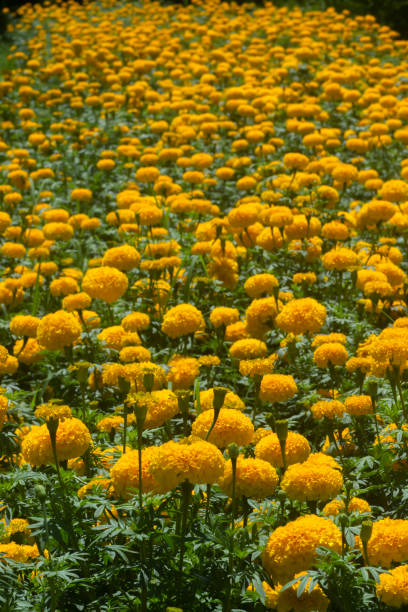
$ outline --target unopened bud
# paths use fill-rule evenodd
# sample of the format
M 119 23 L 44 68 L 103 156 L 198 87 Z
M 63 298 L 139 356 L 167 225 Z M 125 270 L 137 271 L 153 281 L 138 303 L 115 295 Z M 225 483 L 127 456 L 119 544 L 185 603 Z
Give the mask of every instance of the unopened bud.
M 130 389 L 130 382 L 126 379 L 119 375 L 118 379 L 118 383 L 119 389 L 122 395 L 125 396 L 129 393 Z
M 367 544 L 371 537 L 372 533 L 373 525 L 372 521 L 366 520 L 364 521 L 363 521 L 361 526 L 360 537 L 363 544 Z
M 285 418 L 280 420 L 276 420 L 275 423 L 276 433 L 279 440 L 283 442 L 286 441 L 288 434 L 288 422 Z
M 371 397 L 373 402 L 375 402 L 377 400 L 378 392 L 378 383 L 375 381 L 372 380 L 368 382 L 368 393 Z
M 213 404 L 213 406 L 214 412 L 218 412 L 222 407 L 224 403 L 225 397 L 228 392 L 227 388 L 221 387 L 214 387 Z
M 36 484 L 34 487 L 34 491 L 37 498 L 42 502 L 43 502 L 46 500 L 47 496 L 46 490 L 44 486 L 40 484 Z
M 237 444 L 235 443 L 230 443 L 227 448 L 231 459 L 233 461 L 237 459 L 239 455 L 239 448 Z
M 144 386 L 147 392 L 150 393 L 152 392 L 154 384 L 154 376 L 153 372 L 146 372 L 144 375 L 143 382 L 144 380 Z
M 133 411 L 135 415 L 137 423 L 138 428 L 143 426 L 144 423 L 146 418 L 147 410 L 147 405 L 145 404 L 140 403 L 136 402 L 133 408 Z
M 189 409 L 189 404 L 190 392 L 183 390 L 179 391 L 176 391 L 177 398 L 178 402 L 178 407 L 182 415 L 188 415 Z
M 87 362 L 78 362 L 75 364 L 77 368 L 77 378 L 80 385 L 85 385 L 87 384 L 88 376 L 88 370 L 91 364 Z

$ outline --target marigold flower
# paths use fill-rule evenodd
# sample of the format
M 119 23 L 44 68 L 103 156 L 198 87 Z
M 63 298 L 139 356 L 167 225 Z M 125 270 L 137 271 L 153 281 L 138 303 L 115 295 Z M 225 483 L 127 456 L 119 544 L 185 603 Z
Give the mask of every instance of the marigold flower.
M 330 365 L 335 366 L 340 366 L 346 363 L 348 356 L 347 350 L 345 348 L 340 342 L 327 342 L 318 347 L 314 352 L 313 359 L 317 366 L 323 368 L 329 367 Z
M 346 270 L 354 266 L 357 266 L 359 262 L 358 257 L 356 253 L 350 249 L 343 247 L 335 249 L 329 251 L 323 255 L 322 260 L 323 266 L 328 270 L 335 270 L 339 271 Z
M 136 248 L 130 245 L 127 244 L 109 249 L 104 254 L 102 261 L 102 266 L 112 267 L 122 271 L 128 271 L 136 267 L 140 260 L 140 255 Z
M 275 320 L 276 325 L 285 332 L 297 335 L 307 333 L 314 333 L 318 332 L 324 323 L 326 318 L 326 308 L 321 304 L 312 298 L 302 298 L 297 300 L 293 300 L 285 305 L 277 316 Z
M 130 450 L 123 454 L 110 470 L 110 475 L 115 495 L 128 499 L 133 495 L 137 493 L 139 485 L 139 459 L 137 450 Z M 142 449 L 142 491 L 145 493 L 150 492 L 161 493 L 165 491 L 150 471 L 150 466 L 152 461 L 159 453 L 159 447 L 155 446 Z
M 277 434 L 273 432 L 269 432 L 260 439 L 255 448 L 255 456 L 268 462 L 275 467 L 283 467 L 281 448 Z M 298 463 L 306 460 L 310 454 L 311 449 L 309 443 L 305 437 L 297 433 L 289 431 L 286 441 L 285 453 L 287 465 Z
M 116 268 L 108 266 L 100 266 L 102 267 L 87 270 L 82 282 L 82 288 L 91 298 L 95 298 L 103 300 L 110 304 L 116 301 L 124 294 L 128 287 L 128 280 L 125 274 Z
M 56 434 L 56 448 L 58 460 L 62 461 L 83 455 L 91 443 L 91 437 L 88 429 L 84 423 L 76 418 L 68 418 L 60 422 Z M 54 460 L 51 443 L 50 435 L 46 424 L 39 426 L 33 426 L 30 431 L 24 438 L 22 442 L 22 454 L 25 461 L 36 467 L 50 463 Z
M 236 473 L 236 488 L 235 492 L 238 497 L 243 495 L 250 498 L 257 499 L 262 499 L 272 495 L 278 483 L 279 478 L 276 471 L 269 462 L 254 458 L 246 458 L 239 456 L 237 460 Z M 224 473 L 218 481 L 220 487 L 227 495 L 232 496 L 232 464 L 230 459 L 225 464 L 224 469 Z
M 37 342 L 43 347 L 48 350 L 58 350 L 66 346 L 69 346 L 79 339 L 81 332 L 81 325 L 73 315 L 63 310 L 45 315 L 40 321 L 37 328 Z
M 190 304 L 179 304 L 165 313 L 161 328 L 164 333 L 171 338 L 175 339 L 185 335 L 191 334 L 205 327 L 204 319 L 201 312 L 194 306 Z
M 341 402 L 337 400 L 322 400 L 317 402 L 311 406 L 311 410 L 313 415 L 316 419 L 326 418 L 333 419 L 337 417 L 340 418 L 343 416 L 345 408 Z
M 308 588 L 310 581 L 308 581 L 305 589 L 299 597 L 297 591 L 302 578 L 307 572 L 300 572 L 294 575 L 299 581 L 287 589 L 282 590 L 282 585 L 278 584 L 273 590 L 269 585 L 265 586 L 268 583 L 263 583 L 266 595 L 266 600 L 265 604 L 267 608 L 275 609 L 279 612 L 326 612 L 329 604 L 329 600 L 319 585 L 314 586 L 310 591 Z
M 361 416 L 373 413 L 372 398 L 368 395 L 357 395 L 353 396 L 347 397 L 344 403 L 345 407 L 347 413 L 356 416 Z
M 274 291 L 279 285 L 277 278 L 272 274 L 266 273 L 258 274 L 252 276 L 247 279 L 244 285 L 244 288 L 248 296 L 252 298 L 258 298 L 265 294 L 274 294 Z
M 272 576 L 274 580 L 284 584 L 290 580 L 297 572 L 312 568 L 316 558 L 316 547 L 323 546 L 340 553 L 341 549 L 341 532 L 335 524 L 328 519 L 314 515 L 306 515 L 277 528 L 270 537 L 262 556 L 262 562 L 267 572 Z
M 385 604 L 393 608 L 400 608 L 408 604 L 408 565 L 402 565 L 391 569 L 389 573 L 381 573 L 379 577 L 379 584 L 376 585 L 376 591 L 378 599 Z
M 234 409 L 226 408 L 221 408 L 220 412 L 214 427 L 212 430 L 208 440 L 220 448 L 225 448 L 231 443 L 235 443 L 240 446 L 246 446 L 253 440 L 254 428 L 249 417 Z M 214 410 L 210 409 L 203 412 L 196 418 L 192 425 L 192 434 L 203 439 L 206 437 L 214 418 Z
M 224 398 L 223 408 L 233 409 L 241 411 L 245 410 L 245 405 L 238 395 L 228 390 Z M 213 409 L 214 390 L 212 387 L 211 389 L 200 391 L 200 412 L 208 411 Z M 195 402 L 195 406 L 197 409 L 197 402 Z
M 31 315 L 15 315 L 10 322 L 10 332 L 16 336 L 23 336 L 33 338 L 35 338 L 37 334 L 37 330 L 40 320 L 39 318 Z
M 369 563 L 375 566 L 380 566 L 384 568 L 390 568 L 393 563 L 400 563 L 408 560 L 408 520 L 400 519 L 392 519 L 388 517 L 374 522 L 371 536 L 368 542 L 367 547 L 368 559 Z M 362 551 L 362 544 L 360 540 L 360 548 Z
M 343 486 L 343 477 L 339 470 L 311 461 L 308 459 L 303 463 L 292 464 L 288 467 L 281 482 L 281 487 L 286 493 L 290 499 L 295 499 L 299 501 L 308 501 L 317 500 L 324 501 L 332 498 L 338 494 Z
M 222 325 L 226 326 L 238 321 L 240 316 L 238 309 L 234 308 L 220 307 L 215 307 L 211 312 L 210 317 L 210 321 L 213 327 L 217 328 Z
M 253 359 L 263 357 L 267 354 L 267 346 L 263 341 L 252 338 L 248 338 L 246 339 L 241 339 L 234 342 L 231 346 L 229 350 L 231 356 L 235 359 Z
M 283 402 L 292 398 L 297 392 L 297 386 L 292 376 L 291 375 L 275 374 L 266 374 L 262 379 L 260 387 L 259 398 L 264 401 L 277 402 Z

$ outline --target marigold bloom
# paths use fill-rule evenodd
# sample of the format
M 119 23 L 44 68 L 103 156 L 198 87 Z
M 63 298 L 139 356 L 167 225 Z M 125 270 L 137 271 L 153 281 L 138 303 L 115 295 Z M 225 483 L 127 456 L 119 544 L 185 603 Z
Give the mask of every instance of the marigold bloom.
M 159 452 L 151 459 L 150 466 L 150 472 L 159 483 L 162 488 L 167 491 L 172 489 L 182 482 L 186 480 L 193 484 L 211 484 L 217 481 L 223 472 L 225 461 L 220 451 L 212 443 L 201 440 L 199 441 L 194 441 L 190 444 L 177 443 L 173 441 L 167 442 L 159 447 Z
M 301 299 L 290 301 L 284 306 L 278 315 L 275 320 L 276 325 L 285 332 L 292 333 L 296 335 L 307 333 L 307 332 L 314 333 L 318 332 L 324 323 L 326 318 L 326 308 L 321 304 L 312 298 L 301 298 Z
M 408 560 L 408 520 L 400 519 L 392 519 L 388 517 L 374 522 L 371 536 L 368 542 L 367 547 L 368 559 L 369 563 L 375 566 L 380 566 L 384 568 L 390 568 L 393 563 L 400 563 Z M 362 544 L 360 540 L 360 548 L 362 551 Z
M 87 449 L 91 442 L 91 437 L 88 429 L 84 423 L 76 418 L 69 418 L 60 422 L 56 434 L 56 448 L 58 460 L 61 461 L 81 456 Z M 39 466 L 48 464 L 54 460 L 49 432 L 46 424 L 39 426 L 33 426 L 30 431 L 24 438 L 22 442 L 22 453 L 25 460 L 33 466 Z
M 255 456 L 269 462 L 275 467 L 283 467 L 281 448 L 277 434 L 273 432 L 269 432 L 260 439 L 255 448 Z M 300 434 L 289 431 L 287 436 L 285 452 L 287 465 L 298 463 L 306 460 L 310 454 L 311 449 L 308 440 Z
M 208 440 L 220 448 L 225 448 L 231 443 L 235 443 L 241 446 L 246 446 L 253 440 L 254 428 L 249 417 L 234 409 L 226 408 L 221 408 L 220 412 L 214 427 L 212 430 Z M 206 437 L 214 418 L 214 410 L 210 409 L 201 413 L 195 420 L 192 425 L 192 434 L 203 439 Z
M 236 477 L 236 494 L 238 497 L 243 495 L 250 498 L 257 499 L 263 499 L 273 494 L 279 479 L 276 471 L 269 462 L 254 458 L 246 458 L 239 456 L 237 460 Z M 232 496 L 232 466 L 231 459 L 225 463 L 224 469 L 224 473 L 218 481 L 220 487 L 227 495 Z
M 37 342 L 43 347 L 48 350 L 58 350 L 66 346 L 69 346 L 79 339 L 81 332 L 81 325 L 72 314 L 62 310 L 46 315 L 39 322 L 37 330 Z
M 273 609 L 279 612 L 326 612 L 329 604 L 329 600 L 318 584 L 311 590 L 308 589 L 310 579 L 307 583 L 306 588 L 299 597 L 297 591 L 302 578 L 307 572 L 300 572 L 294 575 L 299 581 L 287 589 L 282 590 L 282 585 L 278 584 L 273 590 L 267 583 L 262 583 L 264 587 L 266 595 L 266 600 L 265 604 L 267 609 Z
M 297 392 L 297 386 L 292 376 L 291 375 L 275 374 L 266 374 L 262 379 L 260 387 L 259 398 L 264 401 L 275 402 L 283 402 L 292 398 Z
M 317 402 L 311 406 L 311 410 L 313 415 L 316 419 L 325 418 L 333 419 L 337 417 L 340 418 L 343 416 L 345 408 L 341 402 L 337 400 L 322 400 Z
M 368 395 L 357 395 L 353 396 L 347 397 L 344 403 L 345 407 L 347 413 L 354 416 L 361 416 L 373 413 L 372 398 Z
M 157 390 L 150 393 L 142 393 L 130 394 L 127 399 L 130 406 L 142 406 L 147 409 L 146 416 L 144 423 L 144 429 L 152 429 L 160 426 L 168 420 L 176 415 L 179 411 L 177 396 L 172 391 L 165 389 L 161 390 Z
M 340 271 L 349 269 L 351 267 L 357 266 L 359 262 L 358 257 L 356 253 L 350 249 L 343 247 L 331 250 L 323 255 L 322 260 L 323 266 L 328 270 L 334 270 Z
M 249 297 L 254 298 L 258 298 L 265 294 L 273 294 L 275 289 L 279 286 L 277 278 L 272 274 L 266 273 L 258 274 L 252 276 L 247 279 L 244 286 L 245 291 Z
M 102 262 L 102 266 L 112 267 L 122 271 L 128 271 L 136 267 L 140 260 L 140 255 L 136 248 L 130 245 L 127 244 L 109 249 L 104 254 Z
M 115 495 L 128 499 L 133 495 L 137 493 L 139 484 L 139 459 L 137 450 L 130 450 L 122 455 L 111 469 L 110 474 Z M 151 492 L 160 493 L 165 491 L 154 477 L 150 471 L 151 460 L 158 455 L 160 447 L 152 446 L 142 450 L 142 490 L 144 493 Z
M 292 464 L 288 467 L 281 482 L 281 487 L 286 493 L 290 499 L 295 499 L 299 501 L 309 501 L 316 500 L 324 501 L 332 498 L 340 492 L 343 486 L 343 477 L 338 469 L 334 469 L 329 466 L 311 461 L 308 459 L 303 463 Z
M 408 565 L 401 565 L 390 570 L 390 573 L 381 573 L 379 577 L 379 584 L 376 585 L 376 590 L 377 596 L 381 602 L 393 608 L 400 608 L 408 604 Z
M 205 327 L 204 319 L 201 312 L 194 306 L 190 304 L 180 304 L 172 308 L 164 315 L 161 328 L 163 333 L 173 339 L 181 337 L 181 336 L 191 334 Z
M 267 354 L 267 346 L 263 341 L 252 338 L 246 339 L 241 339 L 234 342 L 230 348 L 229 351 L 231 355 L 234 359 L 253 359 L 263 357 Z
M 241 412 L 245 410 L 245 405 L 238 395 L 228 390 L 224 398 L 223 408 L 233 409 L 241 411 Z M 202 412 L 213 409 L 214 390 L 212 387 L 211 389 L 200 391 L 200 412 Z M 195 406 L 197 409 L 197 402 L 195 402 Z
M 331 366 L 340 366 L 345 364 L 347 360 L 348 356 L 347 350 L 345 348 L 342 343 L 336 342 L 329 342 L 323 344 L 315 350 L 313 355 L 313 359 L 317 366 L 321 368 L 325 368 Z
M 213 327 L 217 328 L 222 325 L 226 326 L 234 323 L 238 321 L 240 316 L 238 309 L 234 308 L 220 307 L 215 307 L 211 312 L 210 317 L 210 321 Z
M 341 532 L 335 524 L 328 519 L 314 515 L 306 515 L 277 528 L 270 537 L 262 556 L 262 561 L 266 570 L 275 580 L 284 584 L 288 581 L 298 572 L 312 568 L 316 558 L 316 550 L 317 546 L 323 546 L 340 553 L 341 549 Z
M 108 266 L 100 266 L 102 267 L 87 270 L 82 282 L 82 288 L 91 298 L 95 298 L 103 300 L 110 304 L 119 299 L 126 291 L 128 287 L 128 280 L 125 274 L 116 268 Z
M 31 315 L 15 315 L 10 322 L 10 332 L 16 336 L 23 336 L 33 338 L 35 338 L 37 334 L 37 330 L 40 320 L 39 318 Z

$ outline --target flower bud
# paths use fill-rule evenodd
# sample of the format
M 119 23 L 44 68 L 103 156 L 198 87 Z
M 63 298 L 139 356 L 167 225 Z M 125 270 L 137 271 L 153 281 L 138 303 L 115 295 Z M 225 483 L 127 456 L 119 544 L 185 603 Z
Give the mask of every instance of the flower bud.
M 153 389 L 154 383 L 154 376 L 153 372 L 146 372 L 144 375 L 143 379 L 145 388 L 148 393 L 151 393 Z
M 222 387 L 214 387 L 213 405 L 214 413 L 219 412 L 219 411 L 222 407 L 224 403 L 225 397 L 228 391 L 226 388 Z
M 283 442 L 286 441 L 288 434 L 288 422 L 285 418 L 280 420 L 276 420 L 275 425 L 276 429 L 276 433 L 279 440 Z
M 231 459 L 231 461 L 236 461 L 239 455 L 239 448 L 237 444 L 235 443 L 230 443 L 227 448 L 228 448 L 229 455 Z
M 130 389 L 130 382 L 124 378 L 120 376 L 118 378 L 118 383 L 119 389 L 122 395 L 125 396 L 129 393 Z
M 364 522 L 363 520 L 361 527 L 360 536 L 362 543 L 366 545 L 370 539 L 372 534 L 373 525 L 372 521 L 366 520 Z
M 39 500 L 40 502 L 44 502 L 47 498 L 47 495 L 46 490 L 44 486 L 40 484 L 36 484 L 34 487 L 34 491 L 36 496 Z

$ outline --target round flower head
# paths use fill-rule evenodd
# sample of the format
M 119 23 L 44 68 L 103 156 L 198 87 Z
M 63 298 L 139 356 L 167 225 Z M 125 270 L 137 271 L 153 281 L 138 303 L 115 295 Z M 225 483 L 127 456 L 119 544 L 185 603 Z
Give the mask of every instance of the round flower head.
M 112 267 L 122 271 L 128 271 L 136 267 L 140 260 L 140 254 L 133 246 L 126 244 L 120 246 L 111 248 L 106 251 L 103 257 L 102 264 L 104 266 Z
M 330 365 L 335 366 L 340 366 L 345 364 L 347 360 L 348 356 L 347 350 L 345 348 L 341 343 L 337 342 L 329 342 L 323 344 L 316 349 L 313 356 L 313 359 L 317 366 L 323 368 L 329 367 Z
M 251 377 L 258 376 L 263 376 L 272 373 L 274 368 L 275 362 L 278 358 L 278 354 L 273 354 L 268 357 L 264 358 L 253 359 L 245 360 L 241 360 L 239 364 L 239 370 L 242 375 Z
M 231 346 L 229 350 L 231 356 L 235 359 L 253 359 L 263 357 L 265 357 L 267 353 L 267 348 L 266 344 L 262 341 L 254 338 L 248 338 L 246 339 L 241 339 L 234 342 Z
M 234 323 L 238 321 L 240 316 L 238 309 L 233 308 L 221 307 L 215 307 L 212 311 L 210 315 L 210 321 L 213 327 L 217 328 L 223 325 L 226 326 Z
M 153 391 L 150 393 L 142 393 L 130 394 L 128 397 L 128 402 L 130 406 L 138 406 L 145 407 L 147 410 L 144 425 L 144 429 L 152 429 L 158 427 L 177 414 L 179 410 L 177 396 L 171 391 L 165 389 L 163 390 Z
M 333 419 L 337 417 L 340 418 L 343 416 L 345 407 L 340 401 L 336 400 L 321 400 L 312 405 L 311 408 L 312 413 L 315 418 L 318 419 L 324 418 Z
M 374 522 L 371 536 L 368 542 L 367 547 L 368 560 L 371 565 L 386 568 L 390 568 L 393 563 L 399 563 L 408 561 L 408 520 L 400 519 L 392 519 L 387 517 L 378 521 Z M 360 548 L 362 551 L 362 544 L 360 541 Z
M 225 448 L 231 443 L 235 443 L 239 446 L 246 446 L 253 440 L 254 428 L 249 417 L 236 410 L 227 408 L 221 408 L 219 415 L 208 439 L 219 448 Z M 210 409 L 200 414 L 192 424 L 192 434 L 200 438 L 204 439 L 213 422 L 214 416 L 214 410 Z
M 40 320 L 39 318 L 31 315 L 15 315 L 10 322 L 10 330 L 13 335 L 26 337 L 35 338 L 37 334 L 37 330 Z
M 367 395 L 359 395 L 357 396 L 351 396 L 347 398 L 344 403 L 345 407 L 347 413 L 353 416 L 361 416 L 373 413 L 373 409 L 371 396 Z
M 346 270 L 351 267 L 357 266 L 359 263 L 358 255 L 352 250 L 347 248 L 342 247 L 335 249 L 329 251 L 323 255 L 322 260 L 323 266 L 328 270 L 338 270 L 336 271 Z
M 324 593 L 319 585 L 314 586 L 310 591 L 309 586 L 310 580 L 308 581 L 305 589 L 299 597 L 297 591 L 299 587 L 301 579 L 306 575 L 306 572 L 301 572 L 294 575 L 299 580 L 287 589 L 283 590 L 279 583 L 273 590 L 269 585 L 265 588 L 266 597 L 265 608 L 269 608 L 282 612 L 326 612 L 328 608 L 330 601 Z M 270 605 L 267 604 L 269 599 Z
M 249 297 L 254 298 L 260 298 L 263 294 L 272 295 L 275 290 L 279 285 L 277 278 L 273 274 L 267 273 L 263 273 L 261 274 L 257 274 L 248 278 L 244 285 L 245 291 Z
M 224 459 L 221 453 L 213 444 L 200 440 L 189 444 L 177 443 L 173 441 L 168 442 L 158 447 L 159 451 L 152 459 L 150 463 L 150 471 L 154 478 L 158 481 L 160 486 L 166 491 L 170 490 L 174 488 L 183 481 L 187 480 L 193 484 L 212 484 L 217 481 L 220 476 L 223 472 L 224 464 Z
M 316 333 L 320 330 L 326 319 L 326 308 L 321 304 L 312 298 L 303 298 L 291 301 L 286 304 L 278 315 L 275 320 L 276 325 L 285 332 L 292 333 L 296 335 L 307 333 Z
M 170 309 L 164 316 L 161 328 L 163 333 L 164 333 L 171 338 L 178 338 L 184 335 L 192 334 L 206 326 L 201 312 L 194 306 L 190 304 L 181 304 Z
M 4 557 L 8 558 L 21 563 L 25 563 L 39 557 L 40 553 L 36 544 L 33 545 L 19 544 L 13 541 L 9 543 L 0 544 L 0 559 Z
M 262 338 L 273 326 L 273 322 L 276 316 L 278 310 L 278 306 L 275 297 L 264 297 L 266 298 L 254 299 L 246 311 L 246 319 L 248 331 L 255 337 Z
M 284 584 L 293 578 L 296 573 L 312 568 L 316 558 L 316 547 L 323 546 L 340 553 L 341 549 L 341 533 L 337 526 L 330 520 L 313 514 L 300 517 L 275 530 L 269 538 L 262 556 L 263 565 L 267 572 L 272 576 L 273 580 Z
M 92 301 L 90 296 L 85 292 L 79 292 L 67 296 L 63 298 L 62 304 L 64 309 L 70 312 L 77 310 L 82 310 L 86 309 L 90 306 Z
M 392 608 L 400 608 L 408 605 L 408 565 L 402 565 L 391 569 L 389 573 L 381 573 L 379 577 L 379 584 L 376 585 L 376 590 L 377 596 L 382 603 Z
M 54 420 L 62 421 L 67 418 L 72 418 L 72 413 L 70 407 L 67 405 L 54 404 L 50 402 L 50 403 L 41 405 L 37 407 L 34 413 L 36 417 L 40 419 L 44 419 L 45 421 Z
M 37 340 L 40 346 L 48 350 L 58 350 L 71 345 L 79 339 L 81 332 L 81 326 L 74 315 L 63 310 L 45 315 L 40 321 L 37 328 Z
M 343 486 L 343 477 L 339 470 L 338 470 L 317 462 L 306 460 L 305 462 L 292 465 L 287 468 L 281 483 L 282 488 L 290 499 L 294 499 L 300 501 L 325 501 L 334 497 L 340 492 Z
M 137 450 L 130 450 L 122 455 L 111 469 L 110 473 L 115 495 L 128 499 L 138 491 L 139 481 L 139 459 Z M 164 492 L 150 471 L 150 465 L 152 460 L 159 452 L 159 447 L 155 446 L 151 446 L 142 450 L 142 490 L 144 493 L 151 492 L 159 493 Z
M 262 437 L 256 445 L 255 450 L 255 456 L 260 459 L 267 461 L 275 467 L 283 467 L 282 454 L 279 440 L 276 433 L 271 432 Z M 289 431 L 287 436 L 285 452 L 287 465 L 298 463 L 306 460 L 310 454 L 311 449 L 308 440 L 300 434 Z
M 145 330 L 149 327 L 150 323 L 150 319 L 149 315 L 142 312 L 132 312 L 123 318 L 121 322 L 121 326 L 127 331 L 132 332 L 136 332 Z
M 67 418 L 59 423 L 56 435 L 56 447 L 58 460 L 61 461 L 82 456 L 91 443 L 91 437 L 88 429 L 84 423 L 76 418 Z M 53 462 L 53 454 L 49 432 L 46 424 L 39 426 L 33 426 L 29 433 L 24 438 L 22 444 L 22 452 L 24 460 L 34 466 L 39 466 Z
M 260 399 L 264 401 L 275 402 L 283 402 L 292 398 L 297 392 L 297 386 L 292 376 L 291 375 L 275 374 L 266 374 L 262 379 L 259 394 Z
M 383 184 L 379 193 L 380 197 L 386 201 L 395 202 L 403 202 L 408 201 L 408 183 L 402 180 L 398 179 L 394 179 L 387 181 Z
M 232 392 L 228 391 L 225 396 L 223 406 L 225 408 L 237 410 L 241 411 L 241 412 L 245 410 L 245 405 L 238 395 Z M 200 412 L 208 411 L 213 409 L 214 392 L 213 388 L 200 392 Z M 197 402 L 195 402 L 195 406 L 197 409 Z
M 261 499 L 273 495 L 279 479 L 275 469 L 267 462 L 260 459 L 252 458 L 246 458 L 239 456 L 237 461 L 236 478 L 236 494 L 238 497 L 243 495 L 250 498 L 257 499 Z M 228 496 L 232 496 L 232 464 L 230 460 L 225 463 L 224 472 L 218 482 L 219 486 Z
M 125 274 L 116 268 L 108 266 L 102 266 L 98 268 L 92 268 L 87 271 L 82 281 L 82 289 L 92 298 L 100 299 L 110 304 L 121 298 L 128 288 L 128 280 Z

